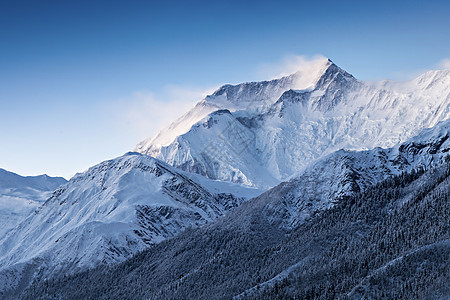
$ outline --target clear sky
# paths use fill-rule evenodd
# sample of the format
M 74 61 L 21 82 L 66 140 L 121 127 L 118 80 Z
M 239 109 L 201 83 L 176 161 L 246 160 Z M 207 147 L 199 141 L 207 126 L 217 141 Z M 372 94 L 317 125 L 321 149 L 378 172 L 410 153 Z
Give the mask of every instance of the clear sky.
M 63 0 L 15 1 L 0 0 L 0 167 L 24 175 L 46 174 L 68 177 L 103 160 L 118 156 L 132 149 L 141 139 L 152 136 L 162 126 L 179 115 L 203 95 L 221 84 L 255 80 L 268 79 L 298 55 L 309 57 L 318 54 L 326 56 L 359 79 L 368 80 L 387 78 L 401 79 L 408 78 L 424 70 L 436 68 L 440 61 L 450 58 L 450 1 L 203 1 L 67 1 Z

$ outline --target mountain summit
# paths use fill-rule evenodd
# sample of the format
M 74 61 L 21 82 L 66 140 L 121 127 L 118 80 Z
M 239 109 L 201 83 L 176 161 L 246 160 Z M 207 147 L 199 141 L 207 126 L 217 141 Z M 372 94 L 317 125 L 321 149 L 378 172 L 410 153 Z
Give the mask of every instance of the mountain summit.
M 450 73 L 446 71 L 430 71 L 409 82 L 386 81 L 373 84 L 361 81 L 325 58 L 306 70 L 301 70 L 291 75 L 268 81 L 246 83 L 235 85 L 225 85 L 201 101 L 190 111 L 152 138 L 138 144 L 135 150 L 160 159 L 183 170 L 201 174 L 210 178 L 267 188 L 287 179 L 311 162 L 338 149 L 361 150 L 377 147 L 391 147 L 419 133 L 422 129 L 432 127 L 449 116 Z
M 272 80 L 259 82 L 248 82 L 235 85 L 227 84 L 222 86 L 211 95 L 207 96 L 196 105 L 196 106 L 155 136 L 139 143 L 135 150 L 139 152 L 153 156 L 158 155 L 162 148 L 171 144 L 176 137 L 189 131 L 192 125 L 193 125 L 214 111 L 222 109 L 227 109 L 231 111 L 242 110 L 250 111 L 261 110 L 272 104 L 286 91 L 292 89 L 300 90 L 313 88 L 328 68 L 335 65 L 328 58 L 322 58 L 311 63 L 306 68 L 299 70 L 293 74 Z

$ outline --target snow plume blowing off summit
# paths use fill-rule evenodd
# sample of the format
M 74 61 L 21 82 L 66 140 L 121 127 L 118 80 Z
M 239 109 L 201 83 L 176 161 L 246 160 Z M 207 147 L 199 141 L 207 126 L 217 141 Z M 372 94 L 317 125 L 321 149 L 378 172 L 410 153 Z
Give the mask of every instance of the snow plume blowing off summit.
M 288 55 L 278 62 L 274 63 L 268 63 L 261 65 L 258 69 L 258 73 L 265 79 L 276 79 L 288 76 L 297 73 L 302 73 L 296 84 L 299 89 L 304 89 L 313 84 L 316 79 L 320 76 L 323 69 L 329 63 L 329 59 L 322 55 L 315 55 L 311 57 L 300 55 Z

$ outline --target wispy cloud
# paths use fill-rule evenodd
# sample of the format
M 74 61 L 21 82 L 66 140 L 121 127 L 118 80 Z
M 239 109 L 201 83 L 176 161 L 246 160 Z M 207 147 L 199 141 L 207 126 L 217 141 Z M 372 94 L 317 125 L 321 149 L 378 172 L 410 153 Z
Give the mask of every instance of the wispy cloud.
M 265 63 L 260 66 L 257 70 L 258 75 L 266 79 L 280 78 L 280 77 L 292 74 L 300 70 L 304 70 L 306 73 L 308 69 L 314 69 L 322 62 L 327 58 L 322 55 L 318 54 L 313 56 L 297 55 L 287 55 L 280 60 L 272 63 Z
M 421 68 L 408 70 L 399 70 L 391 72 L 389 79 L 399 81 L 409 81 L 420 76 L 428 71 L 433 70 L 441 70 L 450 69 L 450 60 L 449 58 L 445 58 L 434 64 L 429 64 Z M 379 81 L 382 79 L 378 79 L 375 81 Z
M 115 125 L 119 131 L 126 132 L 135 138 L 137 142 L 141 140 L 152 136 L 168 125 L 186 112 L 207 95 L 212 93 L 215 88 L 206 88 L 172 85 L 167 85 L 162 93 L 155 93 L 148 91 L 138 91 L 127 97 L 108 104 L 108 113 L 112 115 Z
M 446 59 L 443 59 L 439 62 L 435 66 L 439 69 L 450 69 L 450 59 L 448 58 L 444 58 Z

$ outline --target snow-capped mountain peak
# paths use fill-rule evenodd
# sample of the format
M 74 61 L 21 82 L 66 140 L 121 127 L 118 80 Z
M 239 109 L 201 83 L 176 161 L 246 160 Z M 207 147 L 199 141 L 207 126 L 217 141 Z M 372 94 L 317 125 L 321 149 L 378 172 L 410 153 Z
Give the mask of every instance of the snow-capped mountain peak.
M 223 86 L 212 95 L 203 100 L 186 115 L 197 117 L 179 120 L 164 130 L 155 138 L 142 142 L 137 146 L 136 151 L 159 158 L 178 168 L 208 176 L 209 178 L 243 183 L 267 188 L 290 177 L 313 161 L 341 148 L 359 150 L 381 147 L 391 147 L 417 134 L 424 128 L 431 127 L 450 117 L 450 71 L 430 71 L 409 82 L 366 83 L 358 80 L 329 60 L 324 60 L 315 66 L 314 71 L 303 71 L 275 80 Z M 209 126 L 207 130 L 197 130 L 197 125 L 205 122 L 207 114 L 226 108 L 231 114 Z M 215 154 L 207 155 L 209 144 L 215 144 Z M 229 139 L 217 138 L 227 135 Z M 259 174 L 264 174 L 265 181 Z
M 159 155 L 161 148 L 169 145 L 179 136 L 187 132 L 197 122 L 216 110 L 223 109 L 227 109 L 232 112 L 242 110 L 257 113 L 264 111 L 271 105 L 278 100 L 281 95 L 286 91 L 291 89 L 298 90 L 303 90 L 314 89 L 316 85 L 327 72 L 328 69 L 340 69 L 326 57 L 315 61 L 294 73 L 280 78 L 267 81 L 257 82 L 249 82 L 235 85 L 227 84 L 222 86 L 211 95 L 207 96 L 202 100 L 192 109 L 170 125 L 153 137 L 143 141 L 136 146 L 135 151 L 157 157 Z
M 205 98 L 206 102 L 222 107 L 228 105 L 227 109 L 233 111 L 243 109 L 254 109 L 266 105 L 273 104 L 287 89 L 302 90 L 312 90 L 319 84 L 323 83 L 330 74 L 340 70 L 330 59 L 323 58 L 290 75 L 268 81 L 256 82 L 250 82 L 234 85 L 225 85 L 221 87 L 211 95 Z

